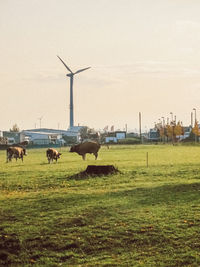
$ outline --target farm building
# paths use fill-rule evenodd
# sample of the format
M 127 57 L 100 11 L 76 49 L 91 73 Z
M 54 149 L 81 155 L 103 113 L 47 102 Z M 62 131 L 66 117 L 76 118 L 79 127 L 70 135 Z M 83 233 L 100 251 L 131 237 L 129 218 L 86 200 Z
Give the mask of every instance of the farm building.
M 111 132 L 107 133 L 106 137 L 105 138 L 105 143 L 117 143 L 118 141 L 118 140 L 127 138 L 126 137 L 126 131 L 114 131 L 116 132 Z

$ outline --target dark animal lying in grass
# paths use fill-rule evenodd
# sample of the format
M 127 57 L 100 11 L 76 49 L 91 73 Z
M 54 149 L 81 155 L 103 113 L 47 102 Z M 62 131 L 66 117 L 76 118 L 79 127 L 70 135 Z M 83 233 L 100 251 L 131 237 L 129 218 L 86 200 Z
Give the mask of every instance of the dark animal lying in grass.
M 25 148 L 19 147 L 8 147 L 6 153 L 7 151 L 7 162 L 12 160 L 12 158 L 15 158 L 17 162 L 18 157 L 20 160 L 20 157 L 23 163 L 23 156 L 26 156 L 27 155 L 26 150 Z
M 100 148 L 100 144 L 99 144 L 95 142 L 88 142 L 90 141 L 82 143 L 81 144 L 75 145 L 70 148 L 70 152 L 75 152 L 80 155 L 82 156 L 83 160 L 85 160 L 85 157 L 86 153 L 94 154 L 96 160 L 98 156 L 98 152 Z
M 61 153 L 60 153 L 56 150 L 52 148 L 48 148 L 46 152 L 47 160 L 48 158 L 48 162 L 49 164 L 52 160 L 53 163 L 53 160 L 56 160 L 57 163 L 58 158 L 60 158 Z

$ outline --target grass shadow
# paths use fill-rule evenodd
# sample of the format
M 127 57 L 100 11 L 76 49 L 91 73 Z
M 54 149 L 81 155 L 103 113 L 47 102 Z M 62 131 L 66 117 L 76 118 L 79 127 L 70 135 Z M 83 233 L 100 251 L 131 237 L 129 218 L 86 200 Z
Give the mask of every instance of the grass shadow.
M 187 203 L 197 201 L 199 200 L 200 183 L 194 183 L 190 184 L 182 184 L 164 185 L 152 188 L 145 187 L 143 188 L 136 188 L 129 190 L 122 191 L 109 193 L 110 197 L 119 198 L 125 197 L 132 201 L 132 200 L 137 202 L 137 204 L 142 205 L 158 205 L 177 204 L 183 202 L 183 203 Z

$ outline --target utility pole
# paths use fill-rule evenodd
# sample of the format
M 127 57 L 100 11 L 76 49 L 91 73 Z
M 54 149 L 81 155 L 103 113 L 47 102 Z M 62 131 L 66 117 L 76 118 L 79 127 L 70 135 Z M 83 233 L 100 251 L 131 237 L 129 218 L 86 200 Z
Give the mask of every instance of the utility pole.
M 125 129 L 127 134 L 127 124 L 125 124 Z
M 193 112 L 191 112 L 191 127 L 193 127 Z
M 173 123 L 173 112 L 170 112 L 171 116 L 171 120 Z
M 196 108 L 193 108 L 195 116 L 194 125 L 195 128 L 197 123 L 196 114 Z M 197 141 L 197 133 L 195 133 L 195 144 Z
M 193 108 L 195 115 L 195 124 L 196 122 L 196 108 Z
M 163 133 L 163 140 L 165 144 L 165 118 L 163 116 L 162 118 L 163 122 L 162 120 Z
M 141 112 L 139 112 L 139 128 L 140 140 L 142 144 L 142 140 L 141 127 Z

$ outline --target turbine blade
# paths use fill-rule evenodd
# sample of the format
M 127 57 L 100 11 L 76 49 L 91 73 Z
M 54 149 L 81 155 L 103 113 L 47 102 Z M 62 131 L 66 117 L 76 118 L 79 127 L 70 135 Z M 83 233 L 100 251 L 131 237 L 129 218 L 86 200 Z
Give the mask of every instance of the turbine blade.
M 63 64 L 67 69 L 69 71 L 73 74 L 73 73 L 70 68 L 66 65 L 64 61 L 57 55 L 57 56 Z
M 74 74 L 76 74 L 80 72 L 84 71 L 92 67 L 86 67 L 88 68 L 81 69 L 75 72 Z

